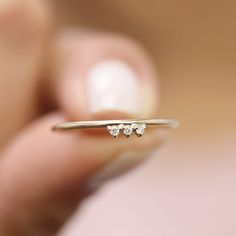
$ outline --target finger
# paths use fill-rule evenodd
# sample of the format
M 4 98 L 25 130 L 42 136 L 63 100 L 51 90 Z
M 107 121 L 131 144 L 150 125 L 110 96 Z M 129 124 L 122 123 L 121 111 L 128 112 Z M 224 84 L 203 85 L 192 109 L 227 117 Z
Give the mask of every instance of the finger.
M 87 31 L 71 31 L 63 34 L 59 37 L 55 51 L 54 60 L 54 75 L 51 82 L 51 90 L 55 100 L 60 108 L 69 120 L 113 119 L 122 118 L 143 118 L 155 116 L 157 110 L 159 101 L 158 96 L 158 75 L 148 54 L 138 43 L 129 38 L 120 35 Z M 124 164 L 119 161 L 119 170 L 128 168 L 126 165 L 135 165 L 138 155 L 133 153 L 132 157 Z M 142 150 L 142 158 L 147 157 L 146 150 Z M 114 168 L 109 168 L 109 173 Z M 101 135 L 101 131 L 95 133 Z M 106 149 L 106 144 L 102 148 Z
M 120 156 L 130 158 L 138 158 L 138 156 L 129 156 L 132 151 L 136 153 L 156 147 L 160 141 L 155 132 L 149 132 L 144 140 L 137 137 L 132 139 L 120 138 L 119 142 L 116 140 L 98 136 L 89 136 L 81 133 L 77 134 L 68 132 L 60 135 L 56 133 L 51 132 L 49 128 L 52 124 L 65 121 L 61 114 L 51 114 L 39 119 L 20 135 L 15 140 L 3 153 L 3 159 L 0 166 L 0 235 L 54 235 L 56 232 L 75 209 L 79 200 L 85 193 L 86 182 L 90 184 L 97 179 L 94 173 L 103 167 L 111 165 L 113 160 Z M 98 180 L 101 180 L 100 175 Z
M 73 119 L 84 119 L 130 117 L 149 117 L 154 115 L 158 106 L 158 96 L 157 75 L 150 59 L 144 49 L 135 42 L 128 38 L 111 34 L 87 33 L 75 33 L 68 33 L 59 38 L 57 46 L 57 52 L 55 55 L 55 70 L 54 79 L 52 87 L 56 98 L 62 108 L 68 116 Z
M 149 132 L 141 139 L 134 137 L 130 139 L 121 138 L 117 141 L 105 136 L 93 136 L 79 132 L 75 134 L 70 132 L 61 134 L 52 133 L 50 129 L 52 125 L 66 120 L 53 115 L 40 120 L 23 133 L 10 145 L 3 155 L 4 159 L 0 166 L 0 177 L 2 196 L 0 203 L 1 209 L 1 216 L 4 220 L 3 233 L 15 231 L 11 234 L 25 235 L 29 232 L 51 233 L 57 230 L 75 208 L 76 203 L 85 192 L 85 186 L 93 187 L 110 178 L 122 166 L 122 171 L 127 165 L 131 166 L 137 164 L 137 158 L 141 161 L 146 160 L 143 152 L 154 149 L 161 143 L 155 132 Z M 146 57 L 140 56 L 140 64 L 146 65 L 141 73 L 135 71 L 141 71 L 138 65 L 128 59 L 137 60 L 136 54 L 144 55 L 139 46 L 128 50 L 132 45 L 112 39 L 112 49 L 104 50 L 104 58 L 102 51 L 96 59 L 95 70 L 101 71 L 96 76 L 80 77 L 74 74 L 80 74 L 84 67 L 77 66 L 71 69 L 78 60 L 70 60 L 70 66 L 65 60 L 61 65 L 61 72 L 57 71 L 59 78 L 51 86 L 54 90 L 55 98 L 65 117 L 73 119 L 104 117 L 113 117 L 118 114 L 124 117 L 138 115 L 151 114 L 155 112 L 156 95 L 154 74 Z M 112 68 L 120 75 L 121 81 L 125 77 L 129 90 L 136 91 L 128 96 L 121 88 L 112 98 L 112 105 L 104 106 L 106 92 L 100 105 L 101 111 L 91 109 L 92 105 L 88 101 L 90 86 L 84 86 L 88 80 L 92 80 L 99 85 L 104 79 L 103 73 L 110 75 L 105 80 L 113 79 L 119 84 L 119 80 L 110 77 L 115 74 L 111 71 L 111 62 L 108 55 L 112 58 Z M 128 110 L 125 103 L 121 101 L 120 92 L 128 99 L 139 99 L 135 110 L 131 106 L 135 101 L 129 102 Z M 74 52 L 77 56 L 80 51 L 68 50 L 68 60 Z M 77 82 L 76 91 L 80 91 L 82 85 L 84 96 L 72 89 Z M 95 90 L 97 98 L 104 95 L 100 90 Z M 115 47 L 123 49 L 118 52 L 113 55 L 113 51 Z M 92 58 L 90 47 L 87 47 L 86 53 Z M 148 99 L 142 96 L 144 90 L 148 95 Z M 80 99 L 84 99 L 88 106 L 84 106 Z M 102 78 L 99 83 L 95 81 L 97 77 Z M 98 58 L 103 60 L 102 69 Z M 117 100 L 124 105 L 118 106 Z M 94 44 L 94 49 L 101 44 Z M 47 225 L 54 225 L 48 229 Z M 120 158 L 126 161 L 119 162 Z M 81 43 L 76 40 L 76 45 Z M 18 192 L 17 198 L 13 197 Z M 90 64 L 94 71 L 94 65 Z M 85 58 L 85 50 L 83 53 Z M 81 101 L 77 103 L 73 101 Z
M 0 122 L 5 125 L 1 125 L 0 144 L 0 148 L 24 125 L 31 119 L 34 117 L 37 112 L 36 108 L 39 79 L 39 75 L 42 63 L 43 52 L 45 47 L 49 30 L 49 19 L 47 9 L 45 5 L 42 1 L 30 0 L 5 0 L 0 2 L 0 86 L 0 92 L 1 96 L 0 103 Z

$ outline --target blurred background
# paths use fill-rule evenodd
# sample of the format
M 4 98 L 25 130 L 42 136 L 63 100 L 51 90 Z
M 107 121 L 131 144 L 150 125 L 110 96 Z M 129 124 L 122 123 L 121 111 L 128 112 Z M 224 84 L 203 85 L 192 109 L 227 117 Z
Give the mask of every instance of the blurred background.
M 160 116 L 167 116 L 177 118 L 181 124 L 179 130 L 174 132 L 171 141 L 144 166 L 125 177 L 119 179 L 102 190 L 84 206 L 82 212 L 83 220 L 76 214 L 60 235 L 109 235 L 116 236 L 120 235 L 179 236 L 197 236 L 224 235 L 231 236 L 236 235 L 236 150 L 235 146 L 236 140 L 236 102 L 236 2 L 232 0 L 203 0 L 197 1 L 177 0 L 167 0 L 163 1 L 149 0 L 145 1 L 123 0 L 69 1 L 57 0 L 49 2 L 54 6 L 58 29 L 65 27 L 88 27 L 117 32 L 129 35 L 141 42 L 152 55 L 161 76 L 161 97 Z
M 161 99 L 159 110 L 159 117 L 175 117 L 181 124 L 179 129 L 174 131 L 169 142 L 153 155 L 152 159 L 131 173 L 108 184 L 94 196 L 86 201 L 80 212 L 75 214 L 70 221 L 62 230 L 59 236 L 72 236 L 76 235 L 91 236 L 99 235 L 112 236 L 144 236 L 236 236 L 236 134 L 236 12 L 236 0 L 142 0 L 138 1 L 132 0 L 44 0 L 50 5 L 55 17 L 54 24 L 58 33 L 69 28 L 89 28 L 119 33 L 130 36 L 142 44 L 152 56 L 160 75 Z M 32 108 L 32 115 L 35 103 L 24 96 L 31 87 L 19 90 L 21 80 L 15 80 L 15 87 L 7 79 L 0 90 L 1 97 L 6 98 L 10 90 L 13 95 L 21 91 L 23 108 L 16 103 L 13 107 L 8 105 L 7 99 L 0 99 L 0 105 L 6 113 L 1 115 L 1 120 L 5 125 L 9 118 L 7 114 L 19 114 L 10 118 L 22 121 L 26 113 L 24 109 Z M 17 62 L 23 56 L 34 58 L 31 54 L 19 49 L 16 43 L 7 59 L 4 53 L 5 48 L 1 48 L 0 61 L 11 60 L 11 55 L 17 55 Z M 11 138 L 15 127 L 1 127 L 0 139 L 0 145 Z M 1 76 L 5 78 L 10 76 L 3 71 L 9 71 L 14 74 L 14 69 L 9 70 L 2 67 Z M 18 66 L 28 69 L 30 60 L 26 62 L 22 60 Z M 13 130 L 8 137 L 5 132 L 8 128 Z M 1 32 L 5 32 L 5 28 L 0 24 Z M 34 32 L 30 32 L 30 36 L 37 38 Z M 28 75 L 36 73 L 29 70 Z M 11 27 L 16 23 L 12 20 Z

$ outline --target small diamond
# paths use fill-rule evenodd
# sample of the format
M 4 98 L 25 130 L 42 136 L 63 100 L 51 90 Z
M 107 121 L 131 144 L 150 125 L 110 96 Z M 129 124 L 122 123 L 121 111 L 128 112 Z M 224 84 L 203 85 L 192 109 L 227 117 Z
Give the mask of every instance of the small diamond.
M 126 134 L 124 135 L 128 137 L 132 134 L 133 130 L 131 125 L 124 125 L 123 128 L 123 133 Z
M 120 134 L 120 130 L 118 126 L 117 125 L 113 125 L 111 126 L 107 126 L 107 128 L 112 136 L 115 138 Z
M 136 123 L 132 123 L 134 124 L 131 124 L 132 129 L 135 130 L 138 128 L 138 124 Z
M 138 136 L 142 136 L 144 133 L 146 128 L 146 124 L 138 124 L 138 126 L 136 130 L 135 131 Z

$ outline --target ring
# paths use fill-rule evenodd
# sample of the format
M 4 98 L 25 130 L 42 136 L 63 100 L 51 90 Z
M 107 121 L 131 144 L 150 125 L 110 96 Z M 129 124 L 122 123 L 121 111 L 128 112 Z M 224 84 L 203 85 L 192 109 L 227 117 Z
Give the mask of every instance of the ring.
M 148 126 L 155 126 L 165 128 L 175 128 L 178 126 L 178 122 L 176 120 L 170 119 L 141 119 L 135 120 L 131 119 L 127 119 L 125 120 L 105 120 L 89 121 L 85 121 L 67 122 L 56 125 L 52 127 L 53 132 L 54 131 L 64 131 L 76 129 L 85 129 L 102 128 L 106 128 L 112 137 L 116 138 L 119 134 L 123 133 L 126 137 L 130 137 L 131 134 L 134 133 L 139 137 L 143 135 L 145 131 Z

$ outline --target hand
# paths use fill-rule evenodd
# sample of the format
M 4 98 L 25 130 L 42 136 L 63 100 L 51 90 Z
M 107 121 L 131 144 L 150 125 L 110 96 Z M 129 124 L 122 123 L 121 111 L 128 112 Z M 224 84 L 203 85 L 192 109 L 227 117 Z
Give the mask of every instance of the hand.
M 141 139 L 133 137 L 129 139 L 119 137 L 116 141 L 107 135 L 86 133 L 82 132 L 53 133 L 50 129 L 52 125 L 68 120 L 84 120 L 106 118 L 106 119 L 138 117 L 154 117 L 158 101 L 157 96 L 156 76 L 151 62 L 147 54 L 136 42 L 126 37 L 109 33 L 89 32 L 76 30 L 56 33 L 51 25 L 52 17 L 49 10 L 43 1 L 29 0 L 6 0 L 0 6 L 0 97 L 1 129 L 0 140 L 1 150 L 0 173 L 0 235 L 52 235 L 56 233 L 85 197 L 95 191 L 106 181 L 143 161 L 147 158 L 147 153 L 158 147 L 161 141 L 155 132 L 149 132 Z

